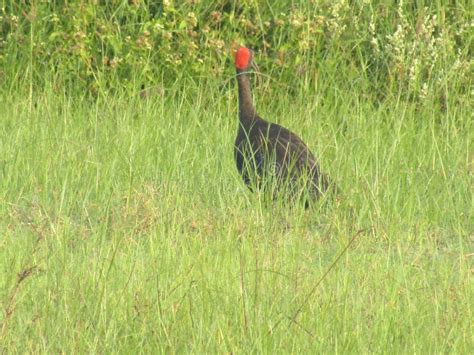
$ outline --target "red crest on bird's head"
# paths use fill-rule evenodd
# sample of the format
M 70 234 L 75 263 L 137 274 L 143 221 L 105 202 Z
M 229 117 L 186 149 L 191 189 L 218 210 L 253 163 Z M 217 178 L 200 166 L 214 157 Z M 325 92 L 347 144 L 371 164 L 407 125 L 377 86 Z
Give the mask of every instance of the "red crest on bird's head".
M 252 54 L 250 50 L 250 49 L 244 47 L 240 47 L 237 51 L 235 58 L 235 67 L 239 70 L 244 70 L 248 68 L 251 62 Z

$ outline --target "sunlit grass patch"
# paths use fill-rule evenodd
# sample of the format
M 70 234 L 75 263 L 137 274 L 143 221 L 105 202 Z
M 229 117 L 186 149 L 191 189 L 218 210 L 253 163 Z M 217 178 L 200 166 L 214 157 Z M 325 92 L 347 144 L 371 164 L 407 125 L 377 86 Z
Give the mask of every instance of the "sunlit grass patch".
M 319 158 L 323 168 L 337 183 L 342 193 L 333 201 L 313 209 L 289 208 L 284 204 L 269 204 L 260 194 L 250 192 L 242 182 L 233 163 L 233 143 L 237 127 L 234 86 L 225 91 L 212 81 L 205 84 L 187 84 L 184 90 L 172 86 L 164 88 L 167 97 L 111 96 L 95 101 L 56 95 L 52 90 L 36 95 L 32 105 L 28 95 L 16 97 L 3 93 L 9 104 L 1 114 L 1 249 L 2 347 L 7 351 L 241 351 L 308 351 L 334 349 L 342 351 L 467 351 L 473 343 L 470 327 L 472 308 L 470 280 L 472 272 L 472 206 L 470 164 L 471 123 L 464 105 L 442 114 L 436 108 L 400 103 L 374 107 L 349 91 L 326 96 L 308 91 L 305 107 L 275 92 L 257 102 L 266 118 L 290 127 L 301 135 Z M 355 241 L 323 278 L 337 256 L 355 235 Z

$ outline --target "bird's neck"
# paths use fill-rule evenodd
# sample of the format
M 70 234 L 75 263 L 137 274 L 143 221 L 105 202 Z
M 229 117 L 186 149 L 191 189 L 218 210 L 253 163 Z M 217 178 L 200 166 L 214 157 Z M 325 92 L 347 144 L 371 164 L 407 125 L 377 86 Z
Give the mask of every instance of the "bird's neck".
M 237 71 L 238 90 L 239 96 L 239 116 L 241 123 L 245 124 L 249 124 L 256 120 L 258 116 L 254 107 L 251 92 L 250 80 L 247 72 L 238 70 Z

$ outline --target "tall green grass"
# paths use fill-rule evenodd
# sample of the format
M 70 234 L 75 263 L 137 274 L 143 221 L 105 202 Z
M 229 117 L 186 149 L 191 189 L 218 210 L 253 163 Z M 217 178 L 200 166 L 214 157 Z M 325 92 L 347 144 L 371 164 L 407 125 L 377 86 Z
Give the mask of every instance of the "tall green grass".
M 320 159 L 322 167 L 338 184 L 343 192 L 337 201 L 308 210 L 266 205 L 261 197 L 246 190 L 234 167 L 232 146 L 237 127 L 236 86 L 211 79 L 165 85 L 162 94 L 143 99 L 136 93 L 125 92 L 92 100 L 47 89 L 41 92 L 2 93 L 0 190 L 1 346 L 4 352 L 182 352 L 276 352 L 331 351 L 344 352 L 468 352 L 472 345 L 472 172 L 472 122 L 468 106 L 449 107 L 444 114 L 434 104 L 415 105 L 394 100 L 375 107 L 352 91 L 332 92 L 329 84 L 287 95 L 268 91 L 266 78 L 254 90 L 260 114 L 299 133 Z M 355 235 L 355 241 L 315 289 L 337 256 Z
M 238 6 L 206 6 L 206 2 L 172 2 L 165 17 L 161 5 L 135 1 L 100 6 L 75 3 L 31 3 L 6 1 L 0 11 L 0 214 L 0 348 L 2 352 L 305 352 L 468 353 L 474 346 L 472 327 L 473 307 L 473 121 L 471 61 L 472 44 L 467 3 L 420 2 L 391 5 L 384 2 L 280 2 L 277 8 L 257 2 L 243 2 Z M 257 49 L 255 57 L 263 70 L 254 79 L 254 94 L 258 112 L 265 118 L 288 127 L 302 137 L 342 192 L 335 199 L 308 209 L 266 203 L 264 197 L 247 190 L 233 164 L 233 144 L 237 130 L 237 100 L 234 72 L 227 52 L 231 42 L 241 42 Z M 147 95 L 140 95 L 140 85 L 145 84 Z

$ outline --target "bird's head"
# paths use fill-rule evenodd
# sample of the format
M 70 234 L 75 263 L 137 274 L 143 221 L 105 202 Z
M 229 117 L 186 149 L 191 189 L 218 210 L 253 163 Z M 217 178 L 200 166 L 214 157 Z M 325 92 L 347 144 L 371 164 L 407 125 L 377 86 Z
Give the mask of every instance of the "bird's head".
M 252 56 L 252 51 L 249 49 L 245 47 L 239 47 L 235 55 L 235 66 L 238 71 L 244 71 L 248 70 L 251 65 L 253 68 Z

